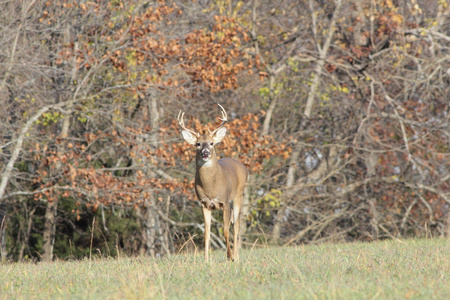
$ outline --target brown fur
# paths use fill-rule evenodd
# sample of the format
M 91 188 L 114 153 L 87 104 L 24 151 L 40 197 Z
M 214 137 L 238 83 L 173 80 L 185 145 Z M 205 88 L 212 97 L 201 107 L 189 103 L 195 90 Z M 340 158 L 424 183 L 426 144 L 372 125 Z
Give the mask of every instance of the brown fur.
M 205 260 L 209 261 L 209 255 L 211 216 L 211 211 L 215 209 L 223 209 L 224 235 L 227 246 L 227 258 L 231 260 L 239 260 L 239 254 L 238 252 L 240 243 L 240 218 L 244 189 L 247 181 L 248 171 L 242 163 L 232 158 L 225 158 L 218 160 L 214 146 L 224 138 L 226 130 L 223 126 L 226 121 L 226 114 L 222 107 L 223 113 L 222 125 L 211 133 L 201 135 L 184 127 L 183 114 L 180 112 L 178 119 L 180 125 L 183 129 L 182 134 L 184 139 L 189 143 L 196 146 L 196 165 L 195 186 L 196 194 L 202 205 L 202 209 L 205 225 Z M 234 245 L 232 253 L 229 239 L 230 223 L 234 223 Z M 202 159 L 202 153 L 209 159 Z

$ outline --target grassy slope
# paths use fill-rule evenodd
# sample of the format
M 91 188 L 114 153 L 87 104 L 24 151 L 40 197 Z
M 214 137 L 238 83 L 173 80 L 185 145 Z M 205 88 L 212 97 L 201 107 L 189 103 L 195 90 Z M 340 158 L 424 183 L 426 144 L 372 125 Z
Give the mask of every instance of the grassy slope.
M 152 298 L 189 299 L 209 298 L 214 299 L 307 299 L 315 298 L 324 299 L 369 299 L 373 298 L 386 299 L 414 298 L 419 299 L 450 299 L 450 240 L 440 239 L 426 240 L 390 241 L 371 243 L 365 243 L 313 245 L 287 248 L 242 249 L 240 263 L 230 263 L 225 260 L 225 252 L 221 251 L 213 252 L 213 264 L 204 264 L 201 254 L 178 255 L 155 260 L 146 258 L 98 259 L 91 261 L 63 262 L 32 264 L 8 264 L 0 265 L 0 299 L 58 298 L 87 299 L 139 299 Z

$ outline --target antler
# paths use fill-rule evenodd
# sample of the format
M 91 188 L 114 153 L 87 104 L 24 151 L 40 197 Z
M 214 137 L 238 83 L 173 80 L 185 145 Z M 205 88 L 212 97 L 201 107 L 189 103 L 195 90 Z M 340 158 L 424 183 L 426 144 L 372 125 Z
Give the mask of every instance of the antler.
M 198 137 L 199 135 L 200 134 L 192 130 L 188 129 L 185 127 L 183 118 L 184 116 L 184 111 L 183 113 L 180 109 L 177 119 L 179 124 L 182 129 L 187 131 L 193 134 L 193 135 Z
M 211 134 L 213 135 L 226 124 L 227 120 L 227 114 L 224 108 L 219 104 L 217 105 L 221 108 L 221 112 L 222 118 L 220 117 L 217 118 L 223 122 L 219 125 L 219 127 L 214 130 Z

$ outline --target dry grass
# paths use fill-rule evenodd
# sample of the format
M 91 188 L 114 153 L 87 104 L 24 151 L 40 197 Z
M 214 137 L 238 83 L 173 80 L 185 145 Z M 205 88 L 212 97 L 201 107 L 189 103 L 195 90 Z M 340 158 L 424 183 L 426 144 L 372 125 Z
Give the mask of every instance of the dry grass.
M 159 259 L 143 258 L 124 258 L 118 259 L 96 258 L 90 260 L 33 264 L 8 264 L 0 265 L 0 299 L 163 299 L 365 299 L 400 299 L 404 298 L 427 299 L 450 299 L 450 240 L 438 239 L 423 240 L 389 241 L 370 243 L 330 244 L 283 248 L 245 249 L 241 251 L 241 262 L 237 263 L 226 262 L 224 251 L 213 252 L 213 264 L 204 264 L 201 252 L 197 255 L 189 254 L 172 256 Z

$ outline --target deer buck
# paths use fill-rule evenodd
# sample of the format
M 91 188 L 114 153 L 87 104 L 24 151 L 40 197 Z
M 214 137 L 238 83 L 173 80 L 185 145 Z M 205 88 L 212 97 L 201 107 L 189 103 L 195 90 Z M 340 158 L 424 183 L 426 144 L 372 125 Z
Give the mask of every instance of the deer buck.
M 195 190 L 198 198 L 201 203 L 204 220 L 205 230 L 205 260 L 208 261 L 209 257 L 211 218 L 212 210 L 219 209 L 223 209 L 224 234 L 227 247 L 227 258 L 230 260 L 239 260 L 240 229 L 240 218 L 243 195 L 248 173 L 244 165 L 240 162 L 231 158 L 226 158 L 218 159 L 215 149 L 215 146 L 222 141 L 226 134 L 226 130 L 227 114 L 222 106 L 218 104 L 221 109 L 222 117 L 218 117 L 222 122 L 218 128 L 202 135 L 192 130 L 185 128 L 183 118 L 185 113 L 180 111 L 178 115 L 178 120 L 184 140 L 190 144 L 196 146 L 196 161 Z M 229 238 L 230 226 L 233 221 L 234 225 L 234 235 L 233 239 L 234 245 L 232 253 Z

